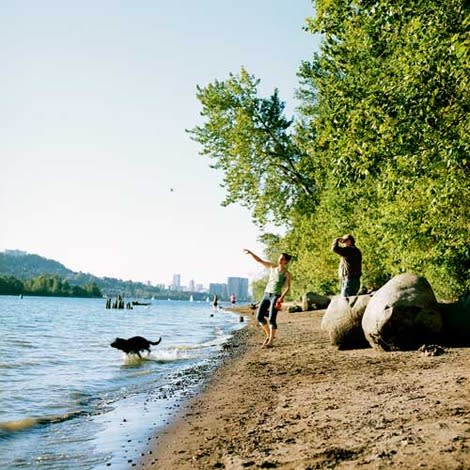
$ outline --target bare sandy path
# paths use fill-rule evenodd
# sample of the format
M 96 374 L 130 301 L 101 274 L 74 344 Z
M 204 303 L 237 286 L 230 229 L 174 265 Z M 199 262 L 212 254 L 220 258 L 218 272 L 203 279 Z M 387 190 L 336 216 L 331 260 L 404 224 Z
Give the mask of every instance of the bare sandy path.
M 442 356 L 426 356 L 417 351 L 380 353 L 370 349 L 339 351 L 329 343 L 319 326 L 323 312 L 283 313 L 279 317 L 279 335 L 274 349 L 261 349 L 262 335 L 254 322 L 235 340 L 233 350 L 240 352 L 217 371 L 203 392 L 192 400 L 176 421 L 159 440 L 142 466 L 147 469 L 255 469 L 259 468 L 306 469 L 470 469 L 470 348 L 450 348 Z

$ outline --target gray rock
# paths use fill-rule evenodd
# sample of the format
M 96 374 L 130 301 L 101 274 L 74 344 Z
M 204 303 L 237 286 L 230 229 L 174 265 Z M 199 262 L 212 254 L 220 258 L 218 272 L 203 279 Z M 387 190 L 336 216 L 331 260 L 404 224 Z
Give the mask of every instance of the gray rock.
M 371 299 L 367 306 L 362 319 L 362 327 L 369 344 L 373 347 L 380 350 L 407 350 L 416 349 L 423 344 L 435 342 L 440 336 L 442 329 L 442 319 L 434 293 L 429 283 L 424 277 L 420 277 L 410 273 L 404 273 L 393 278 L 378 290 Z
M 322 319 L 321 325 L 321 329 L 328 333 L 331 344 L 338 346 L 339 349 L 347 349 L 367 347 L 369 342 L 366 339 L 363 331 L 361 322 L 366 308 L 371 298 L 371 295 L 361 295 L 348 297 L 337 296 L 332 299 Z
M 307 311 L 314 310 L 323 309 L 327 308 L 329 304 L 331 299 L 328 297 L 310 292 L 305 292 L 302 297 L 302 311 Z

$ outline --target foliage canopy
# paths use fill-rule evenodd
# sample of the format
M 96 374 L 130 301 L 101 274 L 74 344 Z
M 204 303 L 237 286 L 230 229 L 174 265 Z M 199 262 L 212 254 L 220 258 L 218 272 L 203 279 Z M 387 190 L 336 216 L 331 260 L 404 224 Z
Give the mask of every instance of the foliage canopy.
M 292 267 L 295 293 L 313 289 L 323 293 L 335 292 L 337 257 L 329 251 L 331 239 L 347 232 L 353 232 L 364 254 L 363 288 L 376 289 L 393 275 L 410 270 L 427 277 L 440 297 L 453 298 L 470 288 L 470 113 L 470 20 L 468 3 L 462 0 L 368 1 L 318 0 L 314 2 L 316 16 L 306 20 L 306 30 L 323 38 L 320 51 L 300 65 L 298 97 L 300 102 L 297 119 L 284 117 L 284 106 L 276 91 L 268 98 L 258 97 L 258 80 L 242 68 L 240 73 L 197 90 L 205 123 L 190 131 L 192 138 L 202 145 L 202 153 L 212 159 L 214 168 L 222 170 L 227 196 L 223 204 L 238 202 L 252 210 L 253 219 L 263 227 L 268 221 L 286 225 L 285 236 L 266 238 L 268 248 L 285 250 L 297 254 Z

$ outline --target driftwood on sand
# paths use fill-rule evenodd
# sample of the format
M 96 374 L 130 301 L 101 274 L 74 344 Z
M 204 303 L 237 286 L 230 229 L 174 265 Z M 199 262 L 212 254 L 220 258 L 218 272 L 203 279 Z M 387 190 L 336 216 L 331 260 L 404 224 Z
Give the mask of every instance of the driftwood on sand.
M 315 292 L 305 292 L 302 297 L 302 311 L 309 311 L 327 308 L 330 302 L 330 298 L 326 296 L 314 293 Z

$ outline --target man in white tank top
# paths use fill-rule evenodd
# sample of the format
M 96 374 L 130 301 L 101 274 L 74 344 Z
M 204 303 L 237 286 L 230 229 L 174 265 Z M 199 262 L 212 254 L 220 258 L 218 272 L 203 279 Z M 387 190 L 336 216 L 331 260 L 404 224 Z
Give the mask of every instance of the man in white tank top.
M 279 256 L 277 264 L 262 259 L 246 248 L 244 252 L 252 256 L 254 260 L 261 264 L 266 268 L 270 269 L 270 274 L 268 282 L 266 286 L 263 298 L 259 304 L 257 312 L 257 319 L 263 330 L 266 336 L 263 347 L 272 347 L 277 328 L 277 313 L 280 309 L 285 297 L 290 290 L 291 282 L 291 274 L 287 271 L 287 266 L 292 257 L 288 253 L 283 253 Z M 268 317 L 268 322 L 265 318 Z

